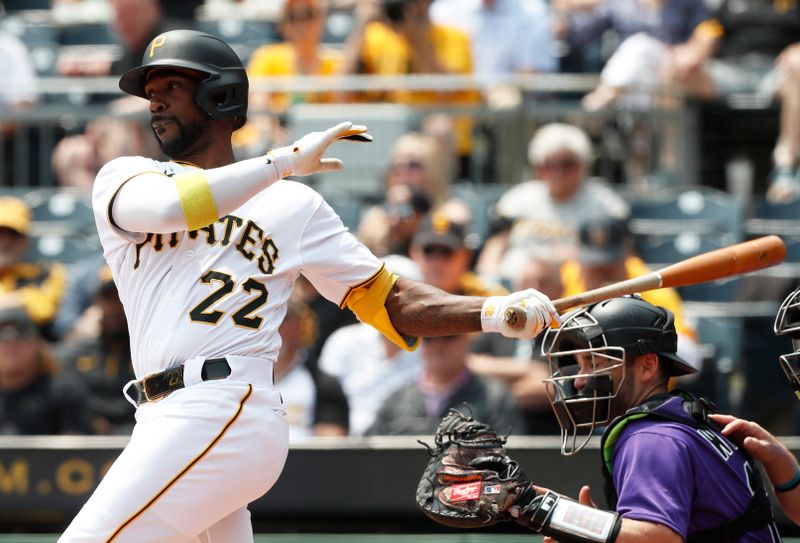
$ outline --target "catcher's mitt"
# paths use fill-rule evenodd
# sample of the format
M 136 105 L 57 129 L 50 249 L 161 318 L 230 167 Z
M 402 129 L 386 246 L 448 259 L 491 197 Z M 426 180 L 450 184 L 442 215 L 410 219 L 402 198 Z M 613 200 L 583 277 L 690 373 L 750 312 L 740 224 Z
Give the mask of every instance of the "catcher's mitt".
M 465 528 L 487 527 L 498 522 L 515 520 L 508 509 L 516 504 L 527 503 L 536 495 L 531 484 L 516 462 L 510 459 L 504 447 L 507 438 L 501 437 L 489 426 L 464 415 L 452 408 L 441 422 L 437 430 L 433 448 L 422 442 L 428 449 L 431 457 L 418 485 L 416 493 L 417 507 L 436 522 L 452 527 Z

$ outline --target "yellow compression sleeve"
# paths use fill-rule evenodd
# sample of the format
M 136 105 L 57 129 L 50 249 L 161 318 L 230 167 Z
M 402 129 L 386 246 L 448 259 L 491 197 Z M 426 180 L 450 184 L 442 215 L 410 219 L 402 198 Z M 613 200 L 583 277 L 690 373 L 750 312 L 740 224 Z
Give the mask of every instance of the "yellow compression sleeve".
M 374 277 L 350 291 L 345 298 L 342 305 L 345 305 L 357 315 L 361 321 L 371 325 L 399 347 L 408 351 L 414 351 L 420 343 L 420 338 L 400 334 L 394 327 L 384 304 L 389 293 L 399 278 L 383 267 Z
M 208 184 L 205 174 L 202 170 L 175 175 L 175 184 L 186 221 L 189 230 L 195 230 L 207 226 L 220 218 L 215 201 Z

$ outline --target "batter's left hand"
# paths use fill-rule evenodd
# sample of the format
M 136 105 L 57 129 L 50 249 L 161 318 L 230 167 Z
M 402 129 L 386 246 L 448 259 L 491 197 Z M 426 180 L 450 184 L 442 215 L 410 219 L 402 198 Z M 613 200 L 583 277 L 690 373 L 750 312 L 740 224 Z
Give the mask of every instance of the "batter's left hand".
M 559 315 L 548 296 L 534 289 L 527 289 L 502 296 L 488 297 L 484 302 L 481 313 L 481 323 L 483 332 L 497 332 L 508 338 L 532 339 L 552 323 L 561 324 Z M 507 322 L 505 315 L 506 310 L 512 307 L 525 312 L 525 319 L 512 323 Z
M 343 164 L 340 159 L 323 157 L 329 146 L 336 141 L 340 139 L 363 142 L 372 142 L 372 137 L 366 132 L 367 128 L 361 125 L 355 125 L 351 122 L 343 122 L 324 131 L 309 133 L 289 146 L 271 151 L 268 155 L 274 162 L 282 177 L 294 176 L 306 176 L 322 172 L 338 171 L 343 169 Z

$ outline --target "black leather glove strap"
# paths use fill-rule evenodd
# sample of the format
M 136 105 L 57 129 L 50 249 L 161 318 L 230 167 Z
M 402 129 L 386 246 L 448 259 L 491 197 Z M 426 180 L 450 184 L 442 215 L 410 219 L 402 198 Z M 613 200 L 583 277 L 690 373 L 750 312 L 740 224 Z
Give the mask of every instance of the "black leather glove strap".
M 549 491 L 532 503 L 534 510 L 532 514 L 530 528 L 544 535 L 553 537 L 561 543 L 613 543 L 617 538 L 621 525 L 621 519 L 617 513 L 603 510 L 581 504 L 576 501 Z

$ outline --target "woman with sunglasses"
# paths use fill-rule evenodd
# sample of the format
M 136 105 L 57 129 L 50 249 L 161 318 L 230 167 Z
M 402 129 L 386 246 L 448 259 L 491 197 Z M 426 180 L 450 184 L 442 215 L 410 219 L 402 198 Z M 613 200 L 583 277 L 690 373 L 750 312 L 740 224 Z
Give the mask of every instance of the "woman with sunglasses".
M 281 137 L 274 132 L 281 124 L 280 119 L 292 104 L 310 102 L 332 102 L 332 93 L 304 92 L 269 92 L 259 89 L 259 78 L 301 76 L 331 76 L 338 72 L 342 56 L 335 50 L 321 45 L 325 27 L 326 11 L 322 0 L 284 0 L 278 21 L 278 29 L 284 41 L 264 45 L 254 51 L 247 66 L 247 72 L 254 84 L 255 90 L 251 91 L 250 101 L 251 121 L 248 126 L 252 125 L 253 129 L 244 128 L 240 138 L 261 148 L 265 140 L 273 141 Z

